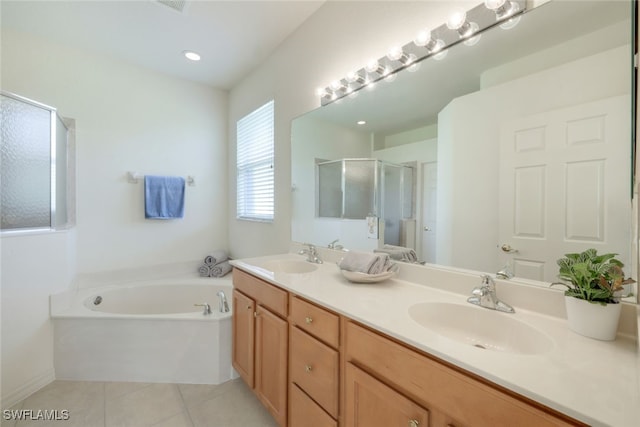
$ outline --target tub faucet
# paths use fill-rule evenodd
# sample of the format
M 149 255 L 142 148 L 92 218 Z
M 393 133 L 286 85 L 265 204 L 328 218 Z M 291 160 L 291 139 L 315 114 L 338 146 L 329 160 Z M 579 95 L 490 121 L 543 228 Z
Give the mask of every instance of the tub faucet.
M 511 306 L 501 301 L 497 298 L 495 284 L 494 280 L 488 275 L 481 276 L 482 281 L 481 286 L 477 287 L 472 290 L 472 296 L 467 299 L 468 302 L 486 308 L 508 313 L 514 313 L 515 311 Z
M 209 304 L 205 302 L 206 303 L 200 304 L 194 304 L 194 306 L 203 307 L 203 315 L 209 315 L 212 313 L 211 308 Z
M 305 249 L 303 249 L 298 253 L 301 255 L 307 255 L 307 257 L 306 261 L 313 263 L 320 264 L 324 263 L 323 262 L 319 257 L 316 247 L 314 245 L 307 243 L 303 244 L 309 247 Z
M 230 312 L 226 297 L 225 293 L 222 291 L 220 291 L 216 294 L 219 298 L 219 311 L 222 313 Z

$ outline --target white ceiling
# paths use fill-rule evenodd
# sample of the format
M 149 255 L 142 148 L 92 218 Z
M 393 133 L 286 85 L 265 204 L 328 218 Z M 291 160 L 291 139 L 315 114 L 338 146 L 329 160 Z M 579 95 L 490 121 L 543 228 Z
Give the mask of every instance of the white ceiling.
M 178 12 L 153 0 L 107 1 L 13 1 L 1 0 L 0 7 L 2 28 L 34 34 L 67 46 L 109 56 L 174 76 L 228 90 L 261 63 L 301 24 L 323 4 L 325 0 L 271 1 L 187 1 L 184 12 Z M 182 54 L 183 50 L 191 50 L 203 55 L 200 62 L 187 61 Z

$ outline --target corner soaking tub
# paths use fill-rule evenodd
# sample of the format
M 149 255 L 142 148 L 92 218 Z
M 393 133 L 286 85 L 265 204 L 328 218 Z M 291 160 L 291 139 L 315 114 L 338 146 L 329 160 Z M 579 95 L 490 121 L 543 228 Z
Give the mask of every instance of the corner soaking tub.
M 235 377 L 231 364 L 231 312 L 220 312 L 218 292 L 224 292 L 230 309 L 232 285 L 230 278 L 217 279 L 200 278 L 187 281 L 149 283 L 86 289 L 51 296 L 51 316 L 54 322 L 54 366 L 57 379 L 76 380 L 152 382 L 206 384 L 218 384 Z M 211 306 L 211 314 L 203 315 L 203 307 L 193 305 L 206 303 Z

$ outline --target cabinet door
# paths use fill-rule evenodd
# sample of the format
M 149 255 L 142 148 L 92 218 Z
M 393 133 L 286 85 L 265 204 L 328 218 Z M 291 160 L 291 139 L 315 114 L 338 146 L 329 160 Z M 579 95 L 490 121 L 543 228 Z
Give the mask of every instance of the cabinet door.
M 256 309 L 256 329 L 255 348 L 256 352 L 255 391 L 258 397 L 267 408 L 280 426 L 286 426 L 287 402 L 287 379 L 288 325 L 286 321 L 278 317 L 262 306 L 258 305 Z
M 233 366 L 247 384 L 252 388 L 254 387 L 254 322 L 255 302 L 238 291 L 233 290 L 232 341 L 232 362 Z
M 429 412 L 389 387 L 353 365 L 347 362 L 346 372 L 345 427 L 425 427 L 429 425 Z

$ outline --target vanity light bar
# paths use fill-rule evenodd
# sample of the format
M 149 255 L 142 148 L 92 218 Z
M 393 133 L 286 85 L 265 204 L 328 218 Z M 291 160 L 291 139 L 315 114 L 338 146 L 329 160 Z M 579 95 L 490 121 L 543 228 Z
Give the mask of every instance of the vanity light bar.
M 329 104 L 380 80 L 385 79 L 390 82 L 396 73 L 404 69 L 415 70 L 419 62 L 432 56 L 436 59 L 442 59 L 448 48 L 462 42 L 468 45 L 477 43 L 480 33 L 494 26 L 499 25 L 503 28 L 507 29 L 515 26 L 526 8 L 526 0 L 485 0 L 483 3 L 467 11 L 455 10 L 448 22 L 430 31 L 423 32 L 412 41 L 401 47 L 394 47 L 386 56 L 369 62 L 365 67 L 350 73 L 344 78 L 333 81 L 328 87 L 318 89 L 317 94 L 320 98 L 322 107 Z

